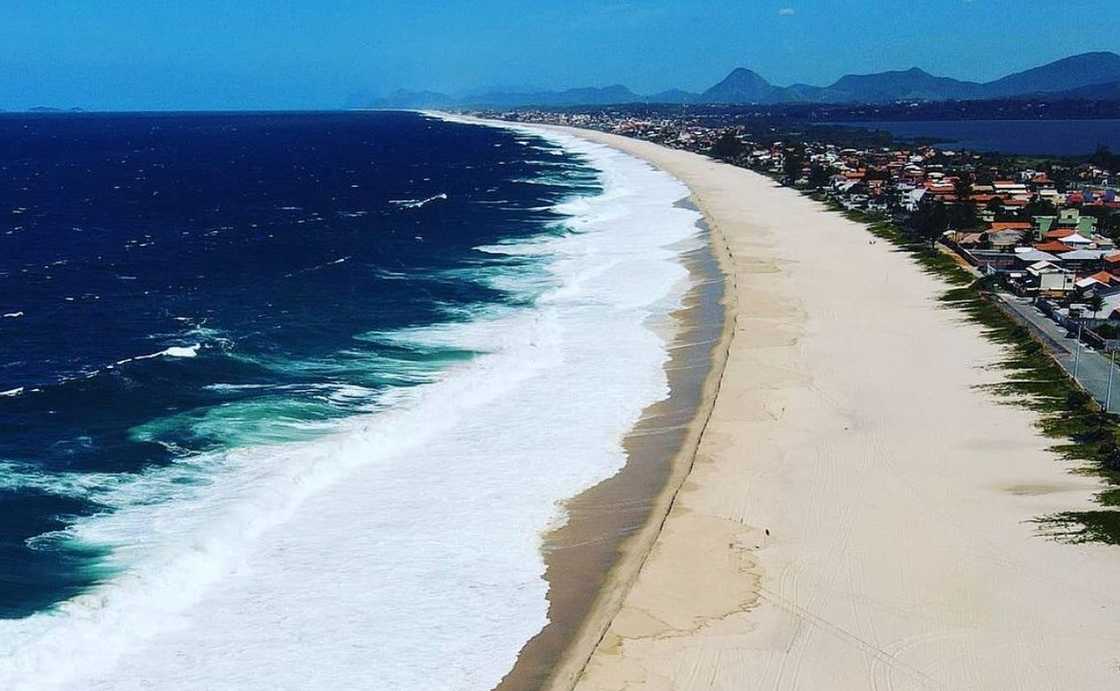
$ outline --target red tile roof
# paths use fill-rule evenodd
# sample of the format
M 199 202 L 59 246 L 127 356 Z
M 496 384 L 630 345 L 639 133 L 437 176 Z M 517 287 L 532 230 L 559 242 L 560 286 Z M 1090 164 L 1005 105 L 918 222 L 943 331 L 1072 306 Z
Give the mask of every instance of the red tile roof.
M 1044 237 L 1049 240 L 1056 240 L 1070 236 L 1076 233 L 1076 230 L 1072 228 L 1060 228 L 1046 232 Z
M 991 230 L 997 231 L 1002 230 L 1028 230 L 1032 228 L 1033 224 L 1029 222 L 993 222 L 991 225 Z
M 1063 243 L 1056 241 L 1051 241 L 1051 242 L 1035 244 L 1034 247 L 1037 250 L 1054 254 L 1058 254 L 1066 252 L 1073 251 L 1073 248 Z

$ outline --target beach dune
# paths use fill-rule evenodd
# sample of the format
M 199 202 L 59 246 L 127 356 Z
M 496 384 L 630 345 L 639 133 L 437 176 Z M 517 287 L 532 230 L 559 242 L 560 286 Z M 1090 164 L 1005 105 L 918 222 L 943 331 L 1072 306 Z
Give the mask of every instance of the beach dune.
M 1076 474 L 1048 448 L 1029 410 L 1000 403 L 976 385 L 1002 380 L 1000 347 L 984 339 L 981 328 L 935 300 L 944 285 L 858 225 L 757 174 L 680 151 L 602 133 L 573 132 L 648 160 L 686 182 L 711 228 L 728 281 L 727 313 L 734 326 L 719 391 L 692 466 L 644 563 L 618 566 L 616 577 L 630 580 L 619 603 L 605 597 L 570 654 L 575 673 L 555 680 L 582 690 L 665 689 L 1120 689 L 1120 549 L 1097 544 L 1067 545 L 1041 536 L 1033 519 L 1053 511 L 1088 508 L 1099 482 Z

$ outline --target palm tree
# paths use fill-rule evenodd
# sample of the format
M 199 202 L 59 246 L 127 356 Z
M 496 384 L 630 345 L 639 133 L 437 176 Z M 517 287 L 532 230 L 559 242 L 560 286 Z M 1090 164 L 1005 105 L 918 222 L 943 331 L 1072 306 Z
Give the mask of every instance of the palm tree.
M 1087 302 L 1088 306 L 1093 310 L 1093 318 L 1096 319 L 1099 312 L 1104 306 L 1104 298 L 1098 293 L 1094 292 Z

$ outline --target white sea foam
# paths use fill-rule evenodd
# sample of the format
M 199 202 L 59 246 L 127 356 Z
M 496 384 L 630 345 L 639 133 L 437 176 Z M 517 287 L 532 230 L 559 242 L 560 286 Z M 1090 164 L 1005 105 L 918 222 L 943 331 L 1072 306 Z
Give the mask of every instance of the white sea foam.
M 449 199 L 446 193 L 441 193 L 421 200 L 406 199 L 402 200 L 390 200 L 390 203 L 403 208 L 420 208 L 436 201 L 445 200 Z
M 115 365 L 122 365 L 134 361 L 150 359 L 161 357 L 191 358 L 196 357 L 202 344 L 195 344 L 190 346 L 172 346 L 160 351 L 154 353 L 130 357 L 117 361 Z
M 482 352 L 424 385 L 392 391 L 379 413 L 349 418 L 332 434 L 309 441 L 190 458 L 123 483 L 107 479 L 92 495 L 114 511 L 81 521 L 56 538 L 109 547 L 118 576 L 52 612 L 0 623 L 0 689 L 274 689 L 279 688 L 490 689 L 511 667 L 521 646 L 546 623 L 547 605 L 540 535 L 563 517 L 556 503 L 616 473 L 625 461 L 622 442 L 645 406 L 667 395 L 667 343 L 646 325 L 678 305 L 688 281 L 679 257 L 681 241 L 696 237 L 696 213 L 672 205 L 688 191 L 674 179 L 618 152 L 551 132 L 548 140 L 581 155 L 602 172 L 603 195 L 561 205 L 577 233 L 485 248 L 493 253 L 541 257 L 546 276 L 526 276 L 525 290 L 539 295 L 533 307 L 496 309 L 471 321 L 380 336 L 400 342 Z
M 24 316 L 24 312 L 20 311 L 13 312 L 2 314 L 3 318 L 19 318 Z

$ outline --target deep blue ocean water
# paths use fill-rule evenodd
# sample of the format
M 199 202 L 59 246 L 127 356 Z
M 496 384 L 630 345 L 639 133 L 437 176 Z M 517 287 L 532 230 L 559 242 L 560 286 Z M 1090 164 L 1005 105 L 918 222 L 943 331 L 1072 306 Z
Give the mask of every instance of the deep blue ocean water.
M 428 382 L 444 365 L 472 357 L 472 353 L 437 347 L 404 346 L 383 334 L 461 319 L 488 305 L 527 300 L 477 278 L 491 272 L 526 270 L 527 259 L 477 251 L 480 245 L 564 231 L 548 207 L 580 191 L 597 191 L 596 175 L 562 150 L 510 131 L 436 121 L 411 113 L 297 113 L 285 114 L 0 115 L 0 489 L 0 618 L 20 617 L 50 607 L 112 575 L 98 552 L 66 538 L 67 524 L 103 510 L 92 490 L 136 477 L 142 471 L 205 452 L 300 439 L 327 429 L 330 421 L 376 408 L 387 390 Z
M 1120 150 L 1120 120 L 983 120 L 977 121 L 934 121 L 852 122 L 843 124 L 887 131 L 903 139 L 934 138 L 945 141 L 945 145 L 976 151 L 987 152 L 995 151 L 1014 154 L 1082 155 L 1091 154 L 1101 145 L 1109 146 L 1114 152 Z

